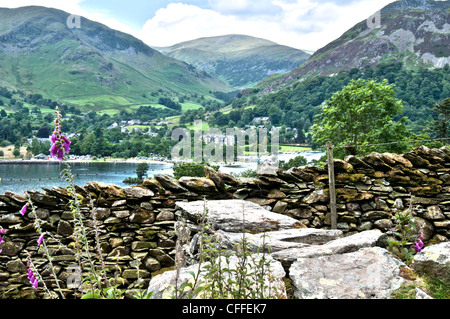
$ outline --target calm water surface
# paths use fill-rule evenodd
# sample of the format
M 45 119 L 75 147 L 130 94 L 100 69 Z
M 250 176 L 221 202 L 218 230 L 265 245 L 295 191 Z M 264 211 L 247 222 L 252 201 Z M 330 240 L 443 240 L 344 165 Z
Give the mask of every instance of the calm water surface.
M 49 163 L 35 164 L 33 163 L 27 164 L 0 164 L 0 177 L 2 180 L 0 183 L 0 195 L 9 190 L 18 193 L 22 193 L 26 190 L 41 190 L 42 187 L 49 188 L 56 186 L 66 187 L 69 183 L 59 176 L 61 172 L 67 166 L 64 164 L 47 164 Z M 90 181 L 97 181 L 114 184 L 121 186 L 130 186 L 122 182 L 126 177 L 136 177 L 136 169 L 138 164 L 132 163 L 91 162 L 89 163 L 70 163 L 72 173 L 75 177 L 75 184 L 83 186 Z M 149 164 L 148 176 L 152 176 L 158 174 L 166 174 L 172 172 L 171 165 L 162 163 L 160 164 Z
M 64 187 L 68 185 L 66 181 L 60 177 L 60 172 L 67 166 L 64 164 L 52 164 L 43 162 L 42 164 L 29 163 L 13 164 L 0 164 L 0 194 L 4 194 L 7 190 L 18 193 L 22 193 L 27 190 L 42 190 L 42 187 L 49 188 L 56 186 Z M 131 186 L 122 182 L 126 177 L 136 177 L 136 173 L 137 163 L 90 162 L 83 162 L 81 163 L 70 163 L 72 172 L 75 177 L 75 183 L 80 186 L 84 186 L 87 182 L 96 181 L 114 184 L 123 187 Z M 162 163 L 149 163 L 148 177 L 152 177 L 159 174 L 173 174 L 172 164 Z M 238 173 L 250 169 L 256 169 L 256 162 L 231 167 L 221 166 L 220 171 L 226 173 Z M 302 153 L 309 161 L 313 159 L 318 159 L 324 153 Z M 279 154 L 280 160 L 287 160 L 298 155 L 292 154 Z

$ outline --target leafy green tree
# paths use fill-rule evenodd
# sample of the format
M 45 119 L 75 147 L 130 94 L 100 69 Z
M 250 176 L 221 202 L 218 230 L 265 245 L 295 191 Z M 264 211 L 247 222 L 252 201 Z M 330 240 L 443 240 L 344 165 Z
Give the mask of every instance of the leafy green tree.
M 435 137 L 444 139 L 445 138 L 450 138 L 450 98 L 448 98 L 442 103 L 437 102 L 435 107 L 432 111 L 436 114 L 436 119 L 430 122 L 429 123 L 429 130 Z M 450 143 L 450 141 L 446 141 L 446 143 Z
M 39 142 L 37 139 L 38 138 L 33 138 L 32 141 L 30 148 L 31 153 L 32 153 L 35 155 L 42 154 L 48 155 L 50 154 L 49 150 L 51 146 L 51 145 L 50 141 Z
M 392 119 L 403 111 L 402 102 L 394 97 L 395 93 L 394 86 L 389 84 L 385 79 L 382 83 L 360 79 L 352 81 L 340 91 L 335 93 L 322 107 L 322 113 L 316 116 L 316 122 L 313 127 L 313 137 L 316 143 L 324 146 L 329 140 L 333 145 L 345 147 L 347 154 L 358 155 L 371 151 L 382 151 L 401 152 L 403 145 L 389 144 L 362 148 L 363 145 L 384 143 L 404 140 L 409 134 L 405 124 L 408 119 L 404 118 L 397 122 Z
M 284 170 L 287 170 L 293 167 L 298 167 L 307 165 L 307 159 L 303 156 L 298 156 L 296 157 L 291 159 L 287 162 L 283 161 L 280 161 L 279 164 L 280 168 Z
M 137 178 L 142 180 L 145 175 L 146 175 L 148 170 L 149 170 L 149 165 L 146 163 L 140 163 L 137 168 L 136 170 Z
M 20 150 L 16 148 L 13 150 L 13 154 L 15 158 L 16 156 L 16 158 L 20 156 Z
M 178 163 L 173 166 L 173 173 L 175 178 L 178 179 L 184 176 L 195 177 L 205 177 L 204 166 L 209 164 L 203 163 Z M 212 166 L 210 167 L 217 171 L 219 168 L 219 166 Z

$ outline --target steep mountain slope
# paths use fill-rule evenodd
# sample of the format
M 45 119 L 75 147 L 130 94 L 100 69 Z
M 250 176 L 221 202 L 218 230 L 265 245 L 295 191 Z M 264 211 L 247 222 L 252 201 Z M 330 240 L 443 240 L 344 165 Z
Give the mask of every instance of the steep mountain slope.
M 113 30 L 99 23 L 81 17 L 81 28 L 68 28 L 67 19 L 70 14 L 59 10 L 35 6 L 12 9 L 0 8 L 0 85 L 23 90 L 27 92 L 40 93 L 47 97 L 80 105 L 91 104 L 98 108 L 143 103 L 149 103 L 149 98 L 162 91 L 177 94 L 199 93 L 206 94 L 210 91 L 231 91 L 230 87 L 219 80 L 185 63 L 163 55 L 146 45 L 141 41 L 127 34 Z
M 339 38 L 314 53 L 303 65 L 284 75 L 267 79 L 259 85 L 263 93 L 269 93 L 306 78 L 318 75 L 331 75 L 336 74 L 340 71 L 354 68 L 363 69 L 368 66 L 373 67 L 381 62 L 402 62 L 405 68 L 413 69 L 419 66 L 436 67 L 443 67 L 446 63 L 450 64 L 450 1 L 416 0 L 403 0 L 392 3 L 381 10 L 381 28 L 370 27 L 365 19 L 346 32 Z
M 241 88 L 250 87 L 273 73 L 284 73 L 289 71 L 296 67 L 305 61 L 311 55 L 300 50 L 285 46 L 266 40 L 249 36 L 241 35 L 227 35 L 223 36 L 202 38 L 177 44 L 171 47 L 155 48 L 162 53 L 169 56 L 186 62 L 210 74 L 219 78 L 237 88 Z

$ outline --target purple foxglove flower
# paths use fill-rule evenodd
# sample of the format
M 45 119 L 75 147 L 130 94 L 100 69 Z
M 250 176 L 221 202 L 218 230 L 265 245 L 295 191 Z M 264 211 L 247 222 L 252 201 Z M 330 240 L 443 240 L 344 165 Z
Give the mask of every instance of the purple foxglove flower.
M 24 216 L 27 210 L 28 204 L 25 204 L 21 210 L 22 211 L 20 211 L 22 216 Z
M 50 149 L 50 154 L 52 157 L 56 157 L 57 156 L 58 148 L 56 143 L 52 145 Z
M 40 246 L 44 238 L 44 234 L 40 234 L 42 235 L 38 238 L 37 242 L 38 248 Z
M 65 151 L 66 149 L 66 153 L 68 153 L 70 149 L 69 147 L 71 143 L 70 139 L 69 141 L 65 136 L 62 136 L 62 140 L 64 144 L 64 146 L 63 144 Z
M 34 277 L 33 271 L 32 271 L 30 267 L 28 270 L 28 274 L 27 272 L 28 276 L 28 278 L 30 281 L 31 282 L 33 277 Z
M 53 133 L 53 135 L 51 137 L 51 141 L 53 144 L 56 143 L 57 137 L 55 133 Z
M 38 281 L 36 277 L 34 275 L 30 278 L 30 282 L 34 289 L 37 289 L 38 285 Z
M 424 244 L 422 241 L 423 240 L 418 240 L 420 241 L 416 242 L 416 244 L 414 248 L 416 252 L 421 252 L 423 250 Z
M 63 157 L 63 151 L 59 150 L 58 149 L 57 158 L 59 161 L 62 161 Z
M 0 229 L 0 234 L 5 234 L 5 229 L 1 228 L 3 229 Z

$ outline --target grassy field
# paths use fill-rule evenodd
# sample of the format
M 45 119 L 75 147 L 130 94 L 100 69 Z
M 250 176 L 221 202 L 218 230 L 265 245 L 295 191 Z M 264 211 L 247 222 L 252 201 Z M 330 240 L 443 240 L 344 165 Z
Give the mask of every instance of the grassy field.
M 310 151 L 312 150 L 311 147 L 302 146 L 286 145 L 280 145 L 280 152 L 295 152 Z
M 193 110 L 195 110 L 201 108 L 202 106 L 198 104 L 189 102 L 185 102 L 187 103 L 180 103 L 182 107 L 182 111 Z
M 0 155 L 0 160 L 4 159 L 9 160 L 15 159 L 15 157 L 13 155 L 14 146 L 12 145 L 9 146 L 1 148 L 0 146 L 0 151 L 3 151 L 4 155 L 3 157 L 1 156 Z M 20 153 L 25 159 L 26 153 L 26 147 L 21 147 L 20 149 Z

